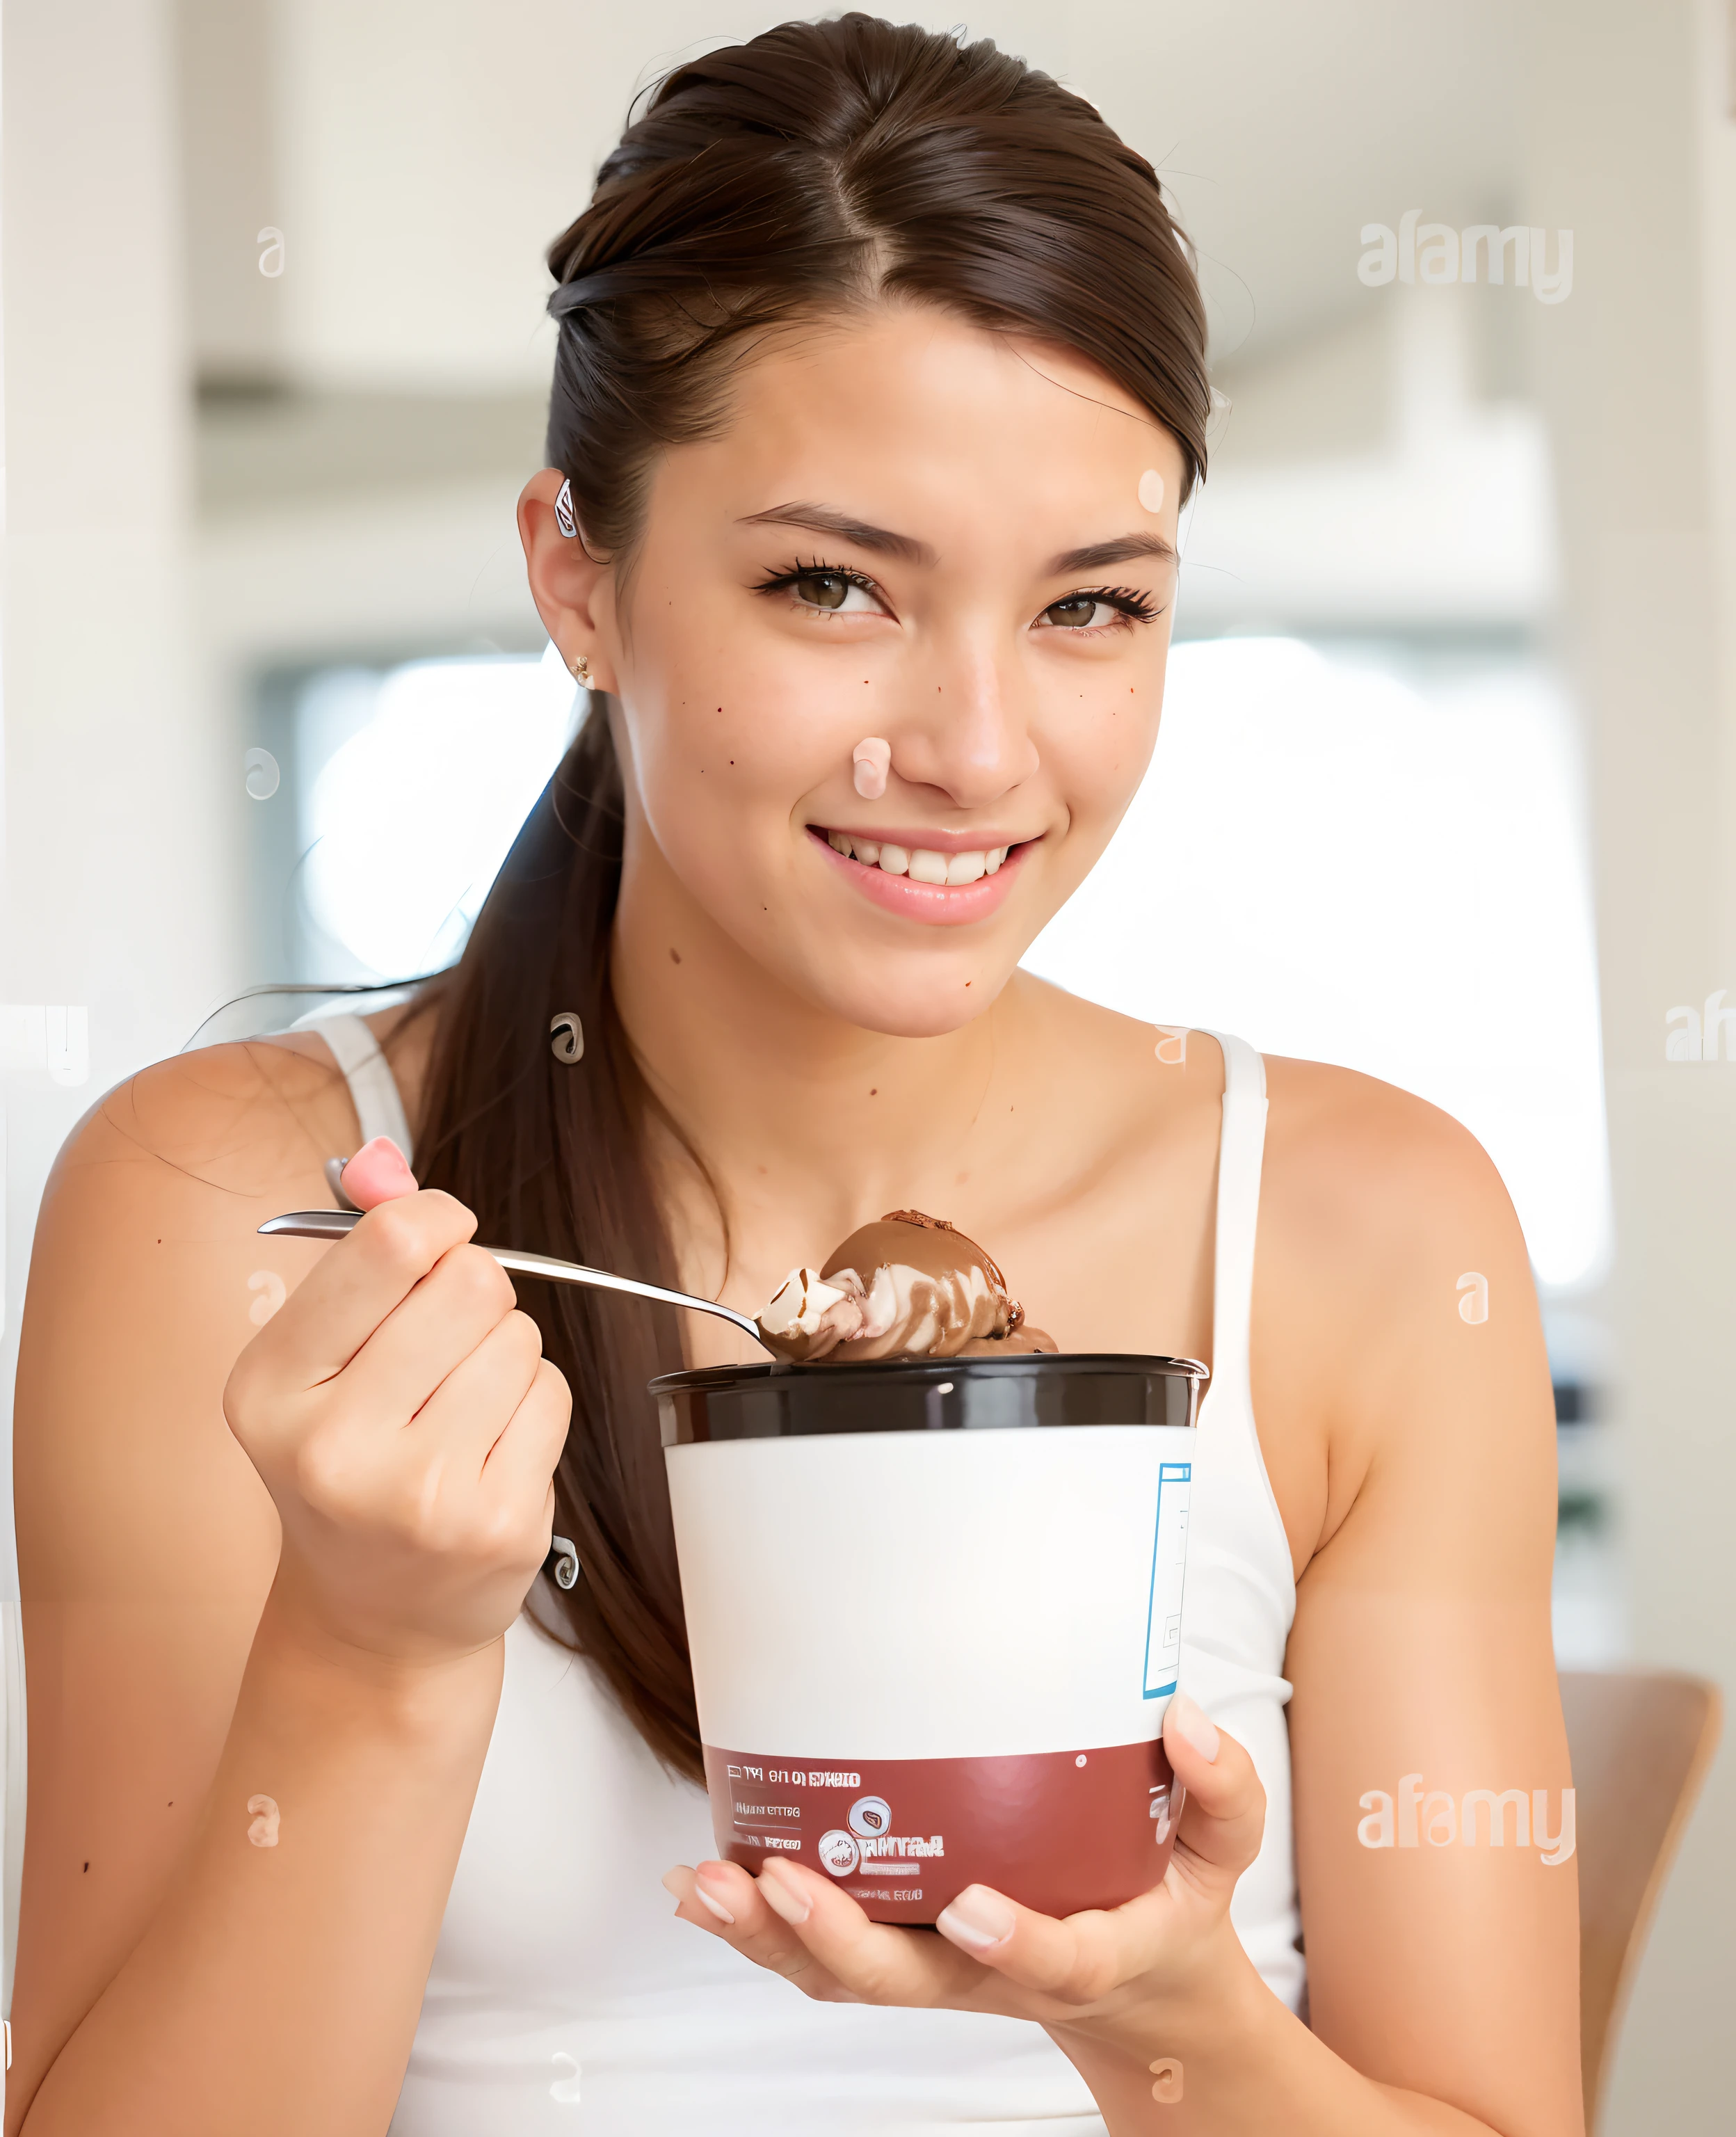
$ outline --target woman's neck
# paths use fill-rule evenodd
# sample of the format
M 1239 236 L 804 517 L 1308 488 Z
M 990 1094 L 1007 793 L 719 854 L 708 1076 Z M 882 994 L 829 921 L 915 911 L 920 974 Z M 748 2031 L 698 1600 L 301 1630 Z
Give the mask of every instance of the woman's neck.
M 648 839 L 630 841 L 611 949 L 614 993 L 624 1026 L 655 1094 L 710 1171 L 735 1224 L 774 1213 L 800 1236 L 788 1251 L 820 1255 L 858 1223 L 908 1200 L 914 1182 L 952 1177 L 990 1107 L 1002 1112 L 1012 1103 L 1003 1088 L 1019 1054 L 1011 1035 L 1023 1023 L 1018 982 L 972 1023 L 936 1037 L 898 1038 L 863 1029 L 796 995 L 724 933 L 673 877 Z

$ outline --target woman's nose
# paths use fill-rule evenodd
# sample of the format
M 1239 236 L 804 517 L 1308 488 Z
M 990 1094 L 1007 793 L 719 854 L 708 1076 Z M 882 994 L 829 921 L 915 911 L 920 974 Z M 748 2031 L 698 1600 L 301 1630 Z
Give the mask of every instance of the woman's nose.
M 944 662 L 925 664 L 915 681 L 905 718 L 892 730 L 891 770 L 903 782 L 936 788 L 961 809 L 990 806 L 1033 776 L 1039 762 L 1020 682 L 988 648 L 971 648 Z

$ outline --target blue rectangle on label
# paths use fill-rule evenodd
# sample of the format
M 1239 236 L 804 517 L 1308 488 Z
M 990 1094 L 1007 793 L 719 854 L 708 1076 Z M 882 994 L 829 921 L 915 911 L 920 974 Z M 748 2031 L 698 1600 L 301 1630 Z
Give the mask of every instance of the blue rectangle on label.
M 1187 1525 L 1191 1482 L 1191 1463 L 1164 1463 L 1160 1464 L 1145 1655 L 1143 1696 L 1149 1699 L 1171 1694 L 1178 1683 Z

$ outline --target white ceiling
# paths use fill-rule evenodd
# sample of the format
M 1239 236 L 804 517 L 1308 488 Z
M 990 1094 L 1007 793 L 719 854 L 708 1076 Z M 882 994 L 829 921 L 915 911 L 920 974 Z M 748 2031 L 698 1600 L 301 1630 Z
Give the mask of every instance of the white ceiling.
M 182 0 L 195 346 L 206 368 L 280 368 L 309 382 L 390 389 L 523 391 L 547 378 L 542 249 L 578 210 L 635 90 L 682 56 L 765 26 L 766 11 L 738 0 L 647 0 L 632 9 L 586 0 Z M 971 13 L 969 33 L 990 35 L 1080 89 L 1165 175 L 1201 251 L 1218 363 L 1239 366 L 1328 327 L 1368 298 L 1354 275 L 1360 226 L 1416 207 L 1456 223 L 1521 204 L 1529 221 L 1572 221 L 1554 202 L 1523 202 L 1529 13 L 1487 0 L 1074 0 L 1070 8 L 996 0 Z M 283 275 L 262 280 L 255 232 L 268 224 L 284 232 Z M 952 1 L 915 11 L 936 28 L 953 27 Z

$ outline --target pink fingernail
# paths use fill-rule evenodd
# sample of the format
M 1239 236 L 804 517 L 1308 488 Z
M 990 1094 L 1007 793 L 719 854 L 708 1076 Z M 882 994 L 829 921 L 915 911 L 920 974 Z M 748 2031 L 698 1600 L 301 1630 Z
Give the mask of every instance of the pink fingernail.
M 344 1192 L 358 1208 L 364 1211 L 417 1190 L 417 1182 L 401 1150 L 390 1138 L 378 1136 L 363 1146 L 344 1167 L 340 1177 Z
M 1172 1696 L 1165 1719 L 1164 1731 L 1166 1736 L 1173 1728 L 1177 1735 L 1208 1762 L 1215 1762 L 1219 1749 L 1219 1731 L 1194 1701 L 1179 1691 Z
M 812 1903 L 794 1879 L 789 1877 L 783 1864 L 775 1862 L 767 1864 L 758 1879 L 761 1893 L 775 1912 L 788 1924 L 795 1927 L 807 1920 L 812 1911 Z
M 984 1952 L 1004 1942 L 1016 1925 L 1016 1917 L 1009 1903 L 990 1888 L 975 1884 L 965 1888 L 936 1916 L 936 1927 L 957 1945 L 970 1952 Z

